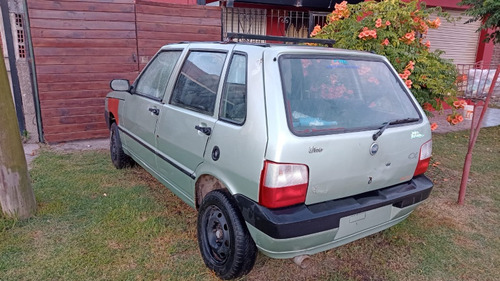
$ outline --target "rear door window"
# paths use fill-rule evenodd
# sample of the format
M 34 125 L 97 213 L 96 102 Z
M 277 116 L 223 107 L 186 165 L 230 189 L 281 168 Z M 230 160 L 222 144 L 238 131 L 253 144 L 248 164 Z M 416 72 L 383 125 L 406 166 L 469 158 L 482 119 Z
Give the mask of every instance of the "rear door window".
M 368 130 L 378 128 L 386 122 L 401 123 L 415 122 L 420 121 L 421 117 L 410 97 L 389 67 L 382 61 L 359 60 L 330 57 L 311 57 L 287 55 L 280 57 L 279 64 L 287 112 L 288 124 L 293 133 L 297 135 L 306 135 L 327 134 L 339 132 Z

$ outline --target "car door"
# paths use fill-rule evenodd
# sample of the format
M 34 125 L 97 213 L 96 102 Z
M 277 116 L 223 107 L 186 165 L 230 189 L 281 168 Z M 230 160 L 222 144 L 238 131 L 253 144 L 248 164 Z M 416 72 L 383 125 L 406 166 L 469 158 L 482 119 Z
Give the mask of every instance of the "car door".
M 193 186 L 196 168 L 203 160 L 207 141 L 212 133 L 213 127 L 216 120 L 214 116 L 220 80 L 227 55 L 227 51 L 221 51 L 191 50 L 188 54 L 178 75 L 168 103 L 163 106 L 156 133 L 157 137 L 157 147 L 160 153 L 158 168 L 161 174 L 167 177 L 176 188 L 178 193 L 185 201 L 192 202 L 194 197 Z
M 145 168 L 154 169 L 156 166 L 155 146 L 156 142 L 154 134 L 161 108 L 163 96 L 173 70 L 181 54 L 182 50 L 160 51 L 151 61 L 134 84 L 131 91 L 132 93 L 125 101 L 119 126 L 125 147 Z

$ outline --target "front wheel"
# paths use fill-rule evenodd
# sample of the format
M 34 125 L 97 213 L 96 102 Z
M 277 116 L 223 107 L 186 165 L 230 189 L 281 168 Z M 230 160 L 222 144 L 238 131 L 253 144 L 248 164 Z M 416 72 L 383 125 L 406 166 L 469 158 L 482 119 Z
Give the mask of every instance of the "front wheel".
M 123 150 L 119 133 L 116 123 L 112 123 L 110 130 L 110 150 L 111 158 L 112 162 L 117 169 L 120 169 L 132 166 L 134 162 Z
M 252 269 L 256 259 L 257 249 L 255 244 L 249 233 L 242 216 L 234 200 L 228 191 L 224 190 L 214 190 L 207 194 L 204 199 L 199 210 L 197 226 L 199 248 L 204 261 L 207 267 L 214 271 L 219 278 L 224 279 L 233 279 L 245 275 Z

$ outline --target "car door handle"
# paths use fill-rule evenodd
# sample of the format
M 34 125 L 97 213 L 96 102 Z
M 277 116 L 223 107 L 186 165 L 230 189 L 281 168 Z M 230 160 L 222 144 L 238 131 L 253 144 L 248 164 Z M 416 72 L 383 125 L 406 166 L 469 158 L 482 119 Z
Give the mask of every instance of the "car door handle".
M 152 113 L 156 115 L 159 115 L 160 110 L 158 108 L 150 107 L 148 110 Z
M 197 125 L 196 124 L 195 129 L 203 133 L 208 136 L 212 135 L 211 134 L 211 128 L 209 127 L 204 127 Z

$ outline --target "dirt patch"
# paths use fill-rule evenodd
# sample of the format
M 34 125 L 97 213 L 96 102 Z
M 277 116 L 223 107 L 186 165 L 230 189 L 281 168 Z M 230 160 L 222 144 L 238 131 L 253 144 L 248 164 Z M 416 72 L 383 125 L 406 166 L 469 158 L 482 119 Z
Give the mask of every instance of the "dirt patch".
M 461 206 L 454 202 L 453 202 L 446 198 L 435 198 L 426 202 L 427 206 L 426 208 L 419 208 L 417 212 L 421 213 L 422 217 L 433 218 L 431 219 L 423 220 L 427 227 L 434 227 L 443 226 L 452 229 L 468 232 L 476 232 L 471 226 L 472 217 L 473 219 L 477 214 L 478 210 L 472 206 L 468 205 Z

